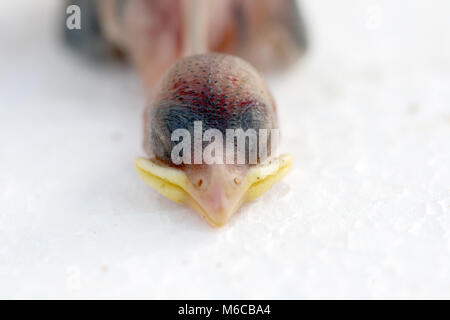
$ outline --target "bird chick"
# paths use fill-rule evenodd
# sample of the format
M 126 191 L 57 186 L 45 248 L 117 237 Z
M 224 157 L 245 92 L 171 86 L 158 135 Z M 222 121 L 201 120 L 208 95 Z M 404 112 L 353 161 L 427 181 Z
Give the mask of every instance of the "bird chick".
M 149 158 L 138 158 L 135 163 L 139 174 L 147 183 L 169 199 L 190 206 L 214 226 L 223 226 L 243 203 L 256 198 L 287 173 L 291 165 L 291 158 L 285 155 L 277 158 L 275 154 L 275 134 L 279 128 L 275 103 L 268 89 L 260 75 L 251 65 L 238 57 L 213 53 L 208 53 L 183 58 L 172 66 L 164 75 L 156 86 L 144 115 L 144 147 Z M 189 149 L 183 151 L 184 162 L 180 164 L 174 158 L 174 150 L 180 141 L 172 137 L 176 130 L 184 129 L 190 137 L 199 136 L 194 125 L 200 123 L 201 149 L 206 150 L 211 142 L 216 143 L 215 151 L 227 150 L 214 155 L 215 163 L 208 162 L 205 155 L 189 140 Z M 248 135 L 244 147 L 239 148 L 237 140 L 233 135 L 231 157 L 225 141 L 229 142 L 228 133 L 233 132 L 266 132 L 264 137 L 257 135 L 257 142 L 251 143 Z M 216 133 L 214 141 L 203 137 L 212 129 Z M 264 148 L 265 153 L 260 151 L 265 142 L 269 142 Z M 226 137 L 216 141 L 218 136 Z M 236 161 L 240 156 L 244 161 Z

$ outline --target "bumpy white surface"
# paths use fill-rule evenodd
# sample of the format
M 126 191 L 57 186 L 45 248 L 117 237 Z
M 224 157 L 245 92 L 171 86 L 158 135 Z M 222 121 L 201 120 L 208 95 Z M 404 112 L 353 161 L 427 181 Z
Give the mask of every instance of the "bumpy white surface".
M 295 166 L 291 174 L 259 200 L 244 207 L 227 226 L 219 230 L 213 229 L 192 212 L 166 200 L 147 187 L 137 176 L 133 167 L 133 158 L 141 154 L 141 113 L 145 102 L 143 92 L 131 70 L 117 66 L 94 66 L 61 46 L 57 39 L 61 26 L 57 13 L 59 0 L 31 1 L 1 1 L 0 8 L 0 298 L 450 298 L 450 26 L 448 1 L 308 0 L 303 3 L 311 33 L 312 49 L 304 62 L 289 73 L 269 80 L 279 106 L 284 142 L 283 149 L 295 155 Z

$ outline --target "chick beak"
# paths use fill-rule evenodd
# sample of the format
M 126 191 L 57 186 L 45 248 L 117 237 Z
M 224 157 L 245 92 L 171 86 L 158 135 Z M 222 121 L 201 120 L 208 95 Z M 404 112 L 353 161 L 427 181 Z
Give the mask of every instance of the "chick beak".
M 247 188 L 243 182 L 248 169 L 246 166 L 229 165 L 225 164 L 216 164 L 191 168 L 186 172 L 191 184 L 188 191 L 192 199 L 190 205 L 203 216 L 211 225 L 219 227 L 225 224 L 246 200 L 246 194 Z
M 177 203 L 188 205 L 205 218 L 208 223 L 215 227 L 219 227 L 225 224 L 244 202 L 251 201 L 260 196 L 274 184 L 282 179 L 290 169 L 292 164 L 292 157 L 288 155 L 281 156 L 255 166 L 239 165 L 187 165 L 181 169 L 168 166 L 154 160 L 141 158 L 135 159 L 135 165 L 138 173 L 144 181 L 165 197 Z

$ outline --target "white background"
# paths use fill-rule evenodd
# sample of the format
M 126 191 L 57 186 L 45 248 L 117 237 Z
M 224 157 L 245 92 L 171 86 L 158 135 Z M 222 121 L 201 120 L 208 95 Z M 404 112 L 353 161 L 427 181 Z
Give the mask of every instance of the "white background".
M 210 227 L 194 213 L 161 197 L 137 177 L 132 160 L 141 154 L 141 115 L 145 102 L 144 93 L 131 69 L 115 65 L 95 66 L 61 45 L 58 36 L 62 28 L 60 0 L 11 1 L 0 3 L 0 298 L 450 298 L 450 2 L 446 0 L 420 1 L 304 0 L 303 7 L 310 31 L 312 46 L 307 58 L 287 74 L 268 79 L 279 106 L 283 135 L 283 150 L 294 154 L 295 164 L 290 175 L 257 201 L 242 208 L 226 227 L 217 230 Z

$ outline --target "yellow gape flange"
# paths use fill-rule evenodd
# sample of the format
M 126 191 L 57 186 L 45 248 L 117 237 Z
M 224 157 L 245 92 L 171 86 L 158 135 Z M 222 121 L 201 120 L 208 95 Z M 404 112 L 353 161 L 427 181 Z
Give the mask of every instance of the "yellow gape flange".
M 249 186 L 247 193 L 247 201 L 252 201 L 263 194 L 266 191 L 273 185 L 280 180 L 288 173 L 291 168 L 293 160 L 292 156 L 284 154 L 279 157 L 266 164 L 261 165 L 251 169 L 247 175 L 247 182 Z
M 181 170 L 169 167 L 165 167 L 157 164 L 153 161 L 142 158 L 137 158 L 135 161 L 135 166 L 140 177 L 149 185 L 165 197 L 177 203 L 183 203 L 183 201 L 188 195 L 185 191 L 189 182 L 185 173 Z
M 183 170 L 162 165 L 150 160 L 142 158 L 136 158 L 135 165 L 139 175 L 145 182 L 165 197 L 175 202 L 191 206 L 213 226 L 220 226 L 213 221 L 208 214 L 202 207 L 190 190 L 194 190 L 192 184 Z M 280 157 L 273 159 L 249 169 L 244 178 L 245 184 L 241 204 L 255 199 L 260 196 L 274 184 L 282 179 L 289 171 L 292 165 L 293 160 L 290 155 L 281 155 Z

